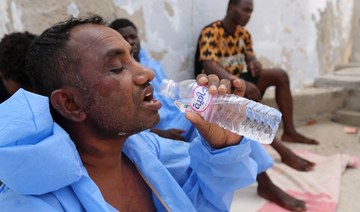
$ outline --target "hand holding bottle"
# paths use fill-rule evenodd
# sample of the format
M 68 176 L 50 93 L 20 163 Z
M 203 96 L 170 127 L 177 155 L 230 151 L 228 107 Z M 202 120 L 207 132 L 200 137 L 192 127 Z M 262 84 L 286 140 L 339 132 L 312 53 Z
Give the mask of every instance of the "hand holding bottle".
M 221 127 L 230 131 L 247 137 L 264 144 L 269 144 L 273 141 L 281 121 L 282 114 L 276 109 L 248 99 L 229 93 L 231 87 L 228 80 L 224 80 L 220 81 L 215 75 L 202 75 L 197 78 L 197 82 L 194 80 L 185 80 L 177 83 L 172 80 L 163 80 L 161 90 L 161 94 L 174 100 L 175 105 L 183 112 L 192 111 L 201 115 L 203 119 L 211 123 L 215 123 Z M 234 91 L 243 92 L 245 86 L 239 81 Z
M 193 112 L 188 112 L 185 113 L 186 118 L 197 128 L 199 132 L 208 143 L 212 147 L 217 149 L 239 144 L 242 136 L 225 129 L 214 123 L 211 123 L 202 118 L 200 114 Z M 231 90 L 231 84 L 229 80 L 221 80 L 215 75 L 208 75 L 202 74 L 197 77 L 197 84 L 204 86 L 208 86 L 210 94 L 214 96 L 219 95 L 225 94 L 229 94 Z M 242 85 L 239 81 L 236 86 L 238 87 Z

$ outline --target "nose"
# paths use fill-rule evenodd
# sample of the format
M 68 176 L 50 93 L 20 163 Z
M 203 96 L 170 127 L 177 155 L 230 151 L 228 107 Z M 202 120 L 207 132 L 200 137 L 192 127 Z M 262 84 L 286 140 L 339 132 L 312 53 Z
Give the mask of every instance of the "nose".
M 134 82 L 138 85 L 142 85 L 154 79 L 155 75 L 155 73 L 151 70 L 147 68 L 135 61 L 133 62 L 135 63 L 134 70 L 135 70 L 133 76 Z
M 131 46 L 134 46 L 136 43 L 136 39 L 129 37 L 127 37 L 126 40 Z
M 247 19 L 249 20 L 251 18 L 252 12 L 248 12 L 247 15 Z

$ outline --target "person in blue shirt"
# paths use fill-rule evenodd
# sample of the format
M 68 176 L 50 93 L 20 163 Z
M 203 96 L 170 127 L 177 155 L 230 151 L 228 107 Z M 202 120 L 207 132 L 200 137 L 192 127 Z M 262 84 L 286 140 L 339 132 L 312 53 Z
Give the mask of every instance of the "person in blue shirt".
M 154 78 L 154 73 L 134 60 L 131 54 L 131 46 L 114 30 L 106 26 L 104 20 L 99 16 L 92 16 L 85 18 L 72 18 L 48 28 L 33 42 L 26 56 L 26 73 L 30 78 L 33 93 L 20 89 L 0 106 L 0 178 L 4 183 L 0 188 L 0 208 L 4 211 L 194 211 L 229 211 L 234 191 L 255 182 L 258 166 L 250 156 L 253 141 L 205 121 L 196 113 L 189 112 L 184 115 L 197 129 L 197 134 L 190 143 L 162 138 L 145 130 L 155 126 L 160 118 L 158 112 L 162 104 L 154 98 L 154 88 L 150 83 Z M 221 81 L 214 75 L 201 75 L 196 80 L 201 85 L 208 86 L 211 95 L 222 94 L 231 90 L 230 81 Z M 242 92 L 239 81 L 235 85 L 235 94 Z
M 25 64 L 25 56 L 28 49 L 31 43 L 35 39 L 36 35 L 26 31 L 24 32 L 15 32 L 7 34 L 1 39 L 0 44 L 0 104 L 7 99 L 21 87 L 29 90 L 29 80 L 24 72 Z
M 151 131 L 163 137 L 186 141 L 191 141 L 196 134 L 196 130 L 193 126 L 178 109 L 171 99 L 164 97 L 160 95 L 160 87 L 163 80 L 168 78 L 161 64 L 157 61 L 151 58 L 141 46 L 140 40 L 137 32 L 137 28 L 134 23 L 127 19 L 123 18 L 112 21 L 109 26 L 119 32 L 132 47 L 133 57 L 143 65 L 155 72 L 155 78 L 150 82 L 154 87 L 154 96 L 161 101 L 162 107 L 159 111 L 160 117 L 160 121 Z M 263 197 L 287 209 L 295 211 L 301 211 L 306 209 L 305 202 L 294 198 L 283 191 L 273 183 L 266 173 L 266 170 L 273 165 L 273 161 L 269 155 L 258 142 L 251 142 L 252 151 L 251 156 L 255 159 L 258 165 L 258 175 L 257 179 L 258 183 L 258 194 Z M 284 162 L 288 165 L 300 171 L 310 170 L 314 164 L 296 155 L 289 149 L 280 143 L 274 141 L 272 145 L 279 153 L 282 157 Z

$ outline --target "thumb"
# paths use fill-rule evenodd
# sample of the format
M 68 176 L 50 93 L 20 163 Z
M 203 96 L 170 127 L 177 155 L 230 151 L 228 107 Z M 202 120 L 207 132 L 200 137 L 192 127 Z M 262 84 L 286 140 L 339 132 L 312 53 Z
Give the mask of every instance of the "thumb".
M 211 130 L 211 124 L 198 114 L 194 112 L 186 112 L 185 116 L 197 129 L 202 136 L 203 136 L 206 140 Z
M 206 125 L 207 122 L 198 114 L 194 112 L 186 112 L 185 115 L 186 118 L 200 131 L 201 128 L 208 128 L 203 126 Z

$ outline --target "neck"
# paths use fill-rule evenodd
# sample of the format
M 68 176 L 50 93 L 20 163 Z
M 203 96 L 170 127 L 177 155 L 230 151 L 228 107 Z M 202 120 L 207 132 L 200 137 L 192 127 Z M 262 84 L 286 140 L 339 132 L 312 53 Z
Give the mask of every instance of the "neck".
M 222 23 L 224 27 L 228 33 L 233 34 L 235 32 L 237 25 L 232 21 L 231 20 L 228 16 L 224 16 L 226 17 L 222 20 Z
M 116 167 L 121 167 L 122 163 L 122 147 L 125 141 L 126 140 L 117 140 L 89 140 L 86 145 L 87 146 L 77 144 L 77 146 L 81 159 L 86 168 L 103 169 L 101 170 L 108 169 L 112 169 Z M 91 145 L 91 143 L 96 143 L 96 145 Z
M 142 177 L 138 169 L 126 155 L 121 153 L 123 146 L 128 136 L 111 138 L 105 138 L 95 133 L 82 124 L 81 126 L 73 127 L 70 134 L 72 139 L 74 140 L 82 161 L 90 177 L 98 187 L 105 201 L 120 211 L 148 211 L 155 211 L 153 202 L 152 201 L 152 194 L 150 189 Z
M 128 136 L 112 138 L 108 138 L 102 137 L 98 135 L 93 134 L 90 130 L 85 130 L 73 127 L 70 134 L 75 144 L 80 156 L 82 161 L 86 168 L 103 169 L 111 169 L 118 166 L 121 166 L 121 162 L 122 148 Z

